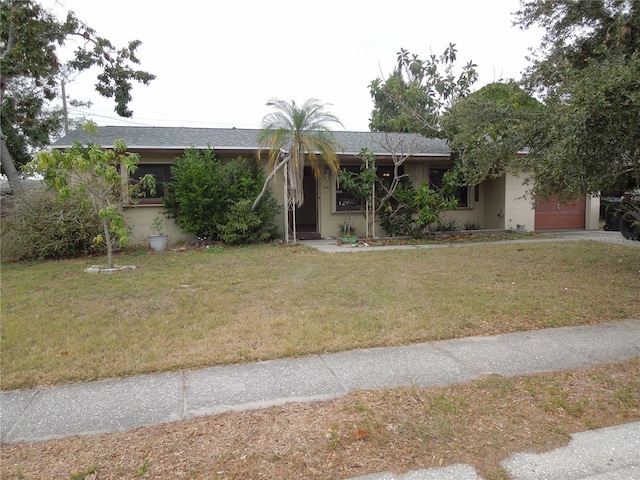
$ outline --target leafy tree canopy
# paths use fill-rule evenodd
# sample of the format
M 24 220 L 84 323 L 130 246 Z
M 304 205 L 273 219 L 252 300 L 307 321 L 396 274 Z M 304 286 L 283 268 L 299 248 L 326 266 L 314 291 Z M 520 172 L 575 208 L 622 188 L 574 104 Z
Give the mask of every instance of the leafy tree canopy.
M 460 184 L 475 185 L 486 179 L 495 178 L 503 174 L 508 168 L 522 161 L 518 157 L 518 152 L 522 152 L 530 143 L 531 130 L 527 127 L 540 115 L 542 107 L 541 103 L 528 94 L 514 82 L 489 84 L 461 99 L 444 114 L 441 125 L 450 147 L 456 156 L 455 169 Z
M 626 182 L 640 184 L 640 0 L 595 0 L 583 1 L 533 0 L 523 2 L 516 21 L 523 29 L 537 24 L 547 30 L 524 79 L 524 86 L 541 97 L 545 106 L 542 115 L 530 125 L 532 136 L 528 166 L 536 175 L 535 192 L 543 196 L 560 192 L 580 194 L 597 192 L 621 186 Z
M 440 56 L 432 54 L 424 60 L 404 49 L 398 51 L 397 64 L 388 79 L 377 78 L 369 84 L 370 93 L 374 101 L 374 107 L 370 121 L 371 131 L 418 132 L 430 137 L 440 136 L 440 117 L 445 110 L 470 92 L 471 87 L 478 77 L 474 63 L 468 62 L 457 76 L 454 72 L 457 51 L 454 44 L 450 44 Z
M 136 40 L 121 48 L 116 48 L 108 39 L 98 36 L 94 30 L 76 18 L 74 12 L 69 12 L 63 21 L 44 9 L 35 0 L 0 0 L 0 102 L 2 109 L 0 138 L 2 142 L 2 170 L 9 178 L 12 188 L 20 189 L 16 166 L 23 165 L 29 161 L 33 150 L 47 145 L 52 135 L 59 133 L 63 124 L 61 111 L 50 103 L 60 96 L 60 83 L 64 71 L 80 72 L 94 66 L 100 69 L 95 88 L 100 95 L 114 99 L 116 114 L 129 118 L 132 114 L 129 106 L 133 81 L 148 85 L 156 76 L 135 68 L 140 62 L 135 53 L 141 42 Z M 72 39 L 79 39 L 79 44 L 70 63 L 66 67 L 60 58 L 58 49 Z

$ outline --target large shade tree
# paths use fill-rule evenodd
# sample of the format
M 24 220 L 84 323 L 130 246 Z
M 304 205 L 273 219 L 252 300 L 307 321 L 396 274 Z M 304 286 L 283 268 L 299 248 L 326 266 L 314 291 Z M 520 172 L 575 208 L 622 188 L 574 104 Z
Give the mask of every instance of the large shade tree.
M 133 114 L 129 107 L 133 82 L 140 82 L 146 85 L 155 78 L 153 74 L 134 68 L 140 63 L 135 53 L 141 42 L 136 40 L 121 48 L 116 48 L 108 39 L 98 36 L 94 30 L 76 18 L 74 12 L 69 12 L 64 20 L 60 20 L 34 0 L 0 0 L 0 103 L 1 107 L 0 138 L 2 172 L 6 174 L 13 190 L 20 190 L 19 168 L 30 160 L 33 150 L 47 146 L 52 136 L 60 132 L 63 126 L 62 110 L 51 103 L 61 96 L 60 84 L 64 73 L 83 71 L 95 66 L 99 68 L 95 89 L 101 95 L 115 100 L 115 113 L 128 118 Z M 73 39 L 78 40 L 77 47 L 70 62 L 66 66 L 61 58 L 59 49 Z
M 304 168 L 308 161 L 316 176 L 319 175 L 320 157 L 324 160 L 329 168 L 335 171 L 339 169 L 337 150 L 341 147 L 329 128 L 329 124 L 342 124 L 338 118 L 325 110 L 326 105 L 315 99 L 309 99 L 300 106 L 293 101 L 289 102 L 278 99 L 272 99 L 266 104 L 274 110 L 264 116 L 259 136 L 260 149 L 258 155 L 260 159 L 263 148 L 268 151 L 269 173 L 262 190 L 252 206 L 252 211 L 256 208 L 263 196 L 269 183 L 280 169 L 287 167 L 287 178 L 289 199 L 295 208 L 303 205 L 304 199 L 303 184 Z
M 469 94 L 478 77 L 475 64 L 470 60 L 459 69 L 456 67 L 457 50 L 454 44 L 449 44 L 440 56 L 431 54 L 424 60 L 402 48 L 397 55 L 397 63 L 391 74 L 386 78 L 377 78 L 370 83 L 369 88 L 374 104 L 370 122 L 370 130 L 386 132 L 412 132 L 419 133 L 427 137 L 443 137 L 442 124 L 443 114 L 460 100 Z M 394 159 L 394 188 L 389 197 L 394 197 L 396 206 L 388 210 L 384 221 L 387 232 L 403 235 L 411 234 L 408 228 L 402 227 L 402 232 L 391 225 L 400 223 L 397 218 L 404 218 L 403 224 L 414 224 L 417 215 L 418 230 L 437 222 L 441 211 L 445 209 L 455 208 L 455 203 L 449 194 L 455 180 L 454 176 L 449 174 L 444 177 L 445 184 L 441 190 L 434 189 L 426 182 L 414 189 L 410 184 L 407 189 L 402 185 L 403 175 L 399 175 L 397 163 Z
M 523 158 L 519 154 L 526 150 L 531 142 L 532 130 L 530 126 L 541 115 L 542 104 L 526 92 L 514 81 L 503 83 L 491 83 L 461 99 L 450 108 L 443 116 L 441 122 L 443 133 L 455 157 L 454 169 L 458 182 L 465 185 L 476 185 L 485 180 L 502 176 L 509 168 L 522 169 Z
M 469 60 L 457 73 L 456 68 L 457 51 L 454 44 L 450 44 L 440 56 L 433 54 L 424 60 L 402 48 L 397 55 L 397 63 L 391 74 L 386 78 L 377 78 L 370 83 L 369 88 L 374 104 L 370 122 L 371 131 L 398 132 L 417 132 L 429 137 L 441 136 L 440 120 L 443 112 L 461 98 L 469 94 L 471 87 L 476 81 L 478 77 L 475 64 Z
M 640 184 L 640 0 L 593 0 L 585 1 L 533 0 L 523 2 L 515 23 L 524 28 L 536 25 L 547 29 L 542 41 L 524 78 L 524 86 L 541 98 L 545 106 L 543 113 L 536 122 L 531 122 L 532 136 L 528 166 L 536 175 L 535 190 L 541 196 L 563 192 L 575 194 L 594 193 L 634 183 Z

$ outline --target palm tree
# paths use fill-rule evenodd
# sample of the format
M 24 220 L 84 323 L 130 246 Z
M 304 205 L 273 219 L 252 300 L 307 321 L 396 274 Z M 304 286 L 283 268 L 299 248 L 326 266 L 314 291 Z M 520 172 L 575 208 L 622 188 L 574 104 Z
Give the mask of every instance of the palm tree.
M 266 180 L 262 191 L 253 204 L 252 210 L 257 207 L 269 183 L 279 170 L 286 166 L 290 167 L 286 176 L 291 202 L 298 207 L 302 206 L 304 199 L 303 185 L 304 167 L 307 159 L 317 177 L 320 171 L 319 154 L 333 171 L 339 170 L 339 160 L 335 150 L 341 147 L 326 125 L 330 123 L 342 124 L 336 116 L 324 110 L 326 105 L 315 99 L 309 99 L 300 108 L 294 101 L 290 103 L 277 99 L 272 99 L 266 104 L 276 110 L 264 116 L 258 140 L 260 147 L 257 155 L 260 161 L 262 149 L 268 148 L 269 167 L 271 171 Z M 287 206 L 289 202 L 285 199 Z

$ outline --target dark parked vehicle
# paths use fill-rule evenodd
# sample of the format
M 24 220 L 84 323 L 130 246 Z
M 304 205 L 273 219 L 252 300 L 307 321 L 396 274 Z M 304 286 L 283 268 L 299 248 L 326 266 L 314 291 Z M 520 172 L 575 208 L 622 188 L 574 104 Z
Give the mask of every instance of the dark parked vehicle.
M 619 222 L 619 230 L 624 237 L 631 240 L 640 240 L 640 188 L 632 191 L 628 192 L 623 195 L 615 214 Z M 605 230 L 606 228 L 608 223 L 605 223 Z
M 622 196 L 609 196 L 607 197 L 602 197 L 600 201 L 600 216 L 605 222 L 603 228 L 606 231 L 620 231 L 620 208 L 622 200 Z

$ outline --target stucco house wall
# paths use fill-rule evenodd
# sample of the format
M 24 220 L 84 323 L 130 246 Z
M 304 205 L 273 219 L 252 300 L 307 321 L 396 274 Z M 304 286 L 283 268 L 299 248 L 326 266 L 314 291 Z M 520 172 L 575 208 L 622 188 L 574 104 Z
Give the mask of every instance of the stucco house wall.
M 134 205 L 136 206 L 126 207 L 124 215 L 127 226 L 131 229 L 130 238 L 131 245 L 146 245 L 148 241 L 148 237 L 152 232 L 150 226 L 154 218 L 158 216 L 163 217 L 163 226 L 162 233 L 169 235 L 169 244 L 172 245 L 183 243 L 195 240 L 195 236 L 182 232 L 180 228 L 173 221 L 162 216 L 162 206 L 156 205 Z
M 535 213 L 530 197 L 526 196 L 526 189 L 523 185 L 525 178 L 520 173 L 507 172 L 505 175 L 505 187 L 504 226 L 503 228 L 512 230 L 519 229 L 530 231 L 534 231 Z
M 585 226 L 585 230 L 600 230 L 600 195 L 587 195 L 586 200 Z
M 505 224 L 504 219 L 506 182 L 505 175 L 501 177 L 484 182 L 482 186 L 484 195 L 483 222 L 484 228 L 491 229 L 505 229 Z
M 485 228 L 515 230 L 519 228 L 528 231 L 533 231 L 535 214 L 531 198 L 526 195 L 526 188 L 523 184 L 524 176 L 518 173 L 509 172 L 504 175 L 495 179 L 489 180 L 483 183 L 483 189 L 485 200 L 483 207 Z
M 240 157 L 257 159 L 258 147 L 257 139 L 258 129 L 206 129 L 159 127 L 99 127 L 97 140 L 79 131 L 72 132 L 54 144 L 55 149 L 69 147 L 74 141 L 99 143 L 108 149 L 118 139 L 123 139 L 131 152 L 140 154 L 140 166 L 169 166 L 189 148 L 212 148 L 217 157 L 224 161 Z M 392 166 L 392 144 L 400 150 L 411 144 L 411 154 L 404 163 L 405 173 L 415 186 L 429 180 L 431 168 L 445 169 L 452 165 L 451 154 L 444 140 L 424 138 L 416 134 L 390 134 L 366 132 L 333 132 L 343 149 L 338 152 L 341 165 L 360 165 L 358 154 L 363 146 L 374 152 L 377 166 Z M 444 219 L 455 219 L 461 228 L 466 221 L 477 223 L 484 229 L 516 229 L 519 225 L 530 232 L 534 227 L 535 213 L 531 200 L 525 197 L 524 177 L 514 173 L 508 173 L 501 178 L 484 182 L 469 191 L 469 206 L 444 213 Z M 336 174 L 321 164 L 320 175 L 314 180 L 308 178 L 310 188 L 305 188 L 305 206 L 298 212 L 314 222 L 316 235 L 327 238 L 339 236 L 339 227 L 346 215 L 336 209 Z M 161 199 L 156 199 L 155 203 L 144 199 L 126 208 L 125 216 L 131 229 L 131 238 L 134 244 L 146 244 L 153 218 L 162 214 Z M 194 240 L 193 236 L 180 231 L 173 221 L 165 218 L 163 224 L 164 230 L 170 237 L 170 244 Z M 272 180 L 271 189 L 274 197 L 280 205 L 284 204 L 284 177 L 282 171 Z M 586 224 L 588 229 L 598 224 L 598 198 L 589 198 Z M 359 235 L 364 235 L 366 228 L 364 215 L 354 210 L 349 216 Z M 275 220 L 284 238 L 285 216 L 284 210 Z M 386 235 L 381 227 L 376 225 L 375 236 Z M 266 152 L 263 152 L 261 165 L 267 170 Z

